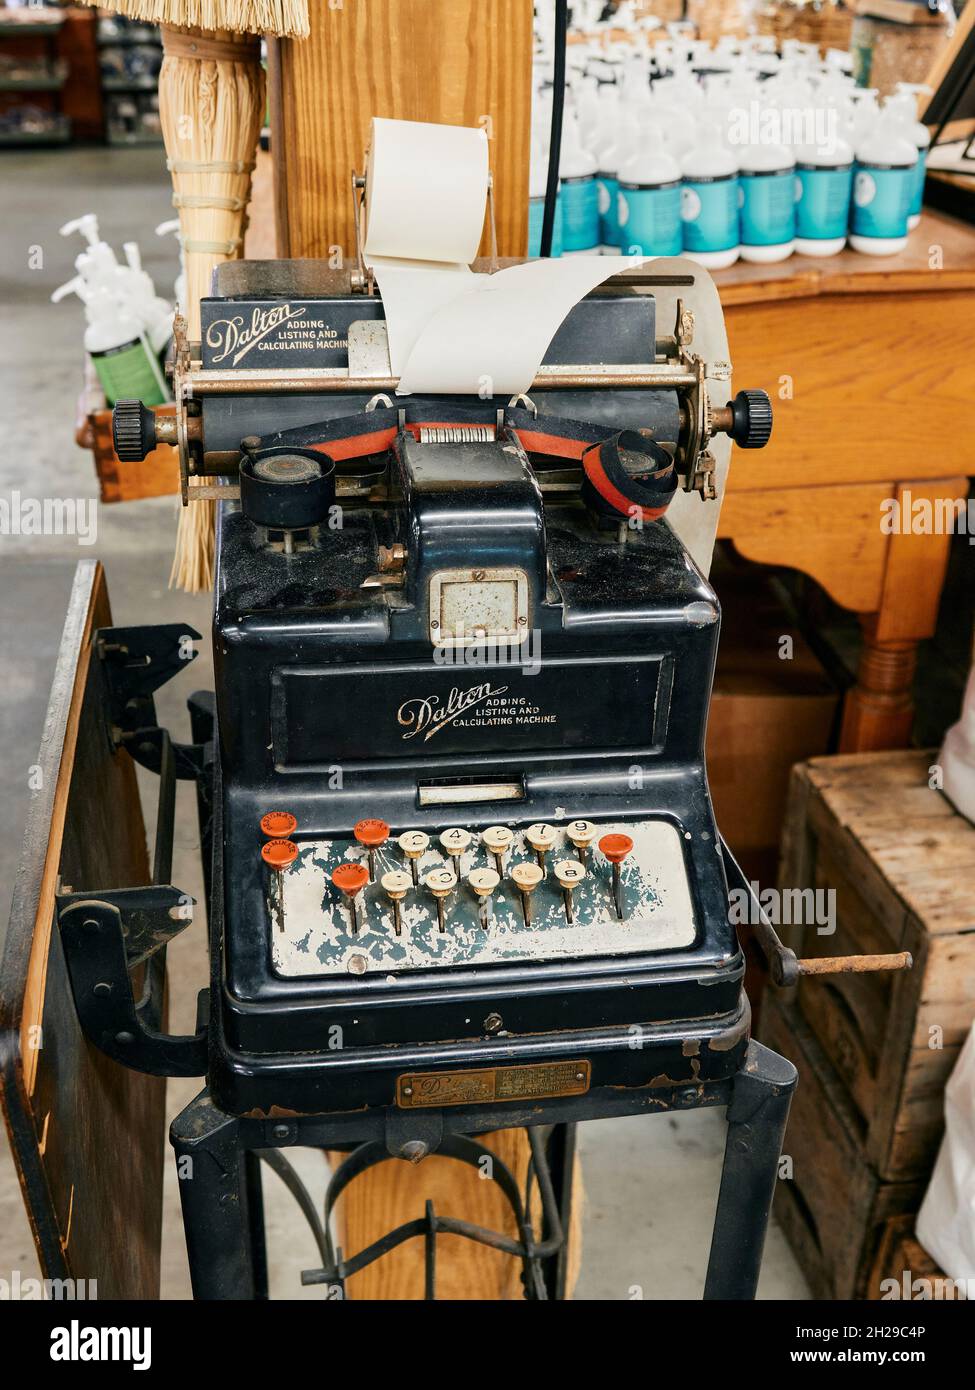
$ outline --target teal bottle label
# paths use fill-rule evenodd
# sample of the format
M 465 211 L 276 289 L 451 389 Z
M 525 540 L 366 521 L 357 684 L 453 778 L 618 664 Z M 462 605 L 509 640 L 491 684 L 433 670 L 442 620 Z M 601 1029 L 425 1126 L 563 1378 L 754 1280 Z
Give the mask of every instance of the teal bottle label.
M 669 184 L 645 186 L 620 183 L 618 198 L 619 243 L 625 255 L 675 256 L 680 254 L 683 246 L 681 213 L 682 195 L 680 182 L 674 182 Z
M 796 178 L 792 169 L 772 172 L 740 175 L 741 245 L 773 246 L 792 241 L 796 233 Z
M 851 214 L 851 231 L 858 236 L 882 238 L 899 238 L 907 235 L 907 221 L 914 193 L 916 177 L 915 166 L 895 166 L 865 165 L 857 163 L 855 168 Z
M 911 205 L 909 211 L 910 215 L 919 215 L 922 211 L 926 172 L 927 149 L 919 149 L 917 163 L 915 167 L 915 182 Z
M 796 230 L 799 237 L 811 240 L 831 240 L 845 237 L 848 225 L 850 200 L 854 168 L 850 165 L 828 167 L 801 165 L 797 168 Z
M 541 239 L 544 216 L 544 198 L 531 198 L 529 204 L 528 257 L 536 257 L 540 255 Z M 562 247 L 562 205 L 561 192 L 557 195 L 552 237 L 551 254 L 553 258 L 561 255 Z
M 732 175 L 719 177 L 686 179 L 681 186 L 681 203 L 682 237 L 683 249 L 696 252 L 707 252 L 728 250 L 739 245 L 738 179 Z
M 563 213 L 562 235 L 564 252 L 591 250 L 598 246 L 600 233 L 599 214 L 599 196 L 595 178 L 591 176 L 563 179 L 561 190 Z
M 613 175 L 600 173 L 597 177 L 597 185 L 599 216 L 599 235 L 601 244 L 611 246 L 619 246 L 619 225 L 617 215 L 617 195 L 620 181 Z

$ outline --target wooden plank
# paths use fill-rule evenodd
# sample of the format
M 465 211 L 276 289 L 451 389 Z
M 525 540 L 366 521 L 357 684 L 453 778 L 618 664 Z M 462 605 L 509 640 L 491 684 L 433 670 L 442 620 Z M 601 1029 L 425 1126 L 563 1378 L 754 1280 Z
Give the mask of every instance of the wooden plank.
M 964 1295 L 943 1272 L 917 1239 L 914 1233 L 915 1218 L 913 1214 L 903 1214 L 889 1219 L 885 1224 L 865 1295 L 869 1300 L 880 1300 L 890 1297 L 890 1290 L 884 1281 L 894 1280 L 901 1291 L 899 1297 L 905 1297 L 905 1274 L 909 1275 L 912 1285 L 914 1280 L 926 1280 L 928 1287 L 922 1296 L 947 1302 L 958 1300 Z
M 356 1179 L 344 1193 L 337 1208 L 343 1250 L 348 1258 L 400 1225 L 423 1216 L 426 1201 L 431 1200 L 438 1215 L 453 1216 L 503 1233 L 513 1239 L 521 1238 L 509 1206 L 496 1184 L 471 1167 L 434 1154 L 415 1166 L 397 1160 L 370 1170 Z M 438 1301 L 497 1301 L 523 1298 L 520 1261 L 502 1252 L 452 1236 L 440 1236 L 437 1243 L 436 1294 Z M 356 1300 L 414 1301 L 424 1298 L 424 1241 L 418 1238 L 402 1245 L 348 1280 L 348 1296 Z M 512 1129 L 483 1135 L 480 1140 L 508 1166 L 523 1192 L 531 1152 L 523 1129 Z M 568 1296 L 577 1277 L 581 1256 L 582 1183 L 580 1165 L 576 1157 L 573 1214 L 569 1235 Z M 539 1203 L 536 1188 L 532 1208 L 538 1231 Z
M 861 612 L 875 612 L 881 601 L 889 538 L 881 533 L 879 522 L 881 503 L 892 493 L 889 485 L 881 483 L 841 486 L 788 486 L 791 461 L 779 483 L 762 492 L 752 489 L 751 462 L 733 464 L 718 523 L 718 536 L 731 540 L 742 556 L 760 563 L 797 568 L 818 581 L 842 606 Z M 755 385 L 771 384 L 742 373 L 737 378 Z
M 792 1161 L 792 1175 L 778 1182 L 774 1210 L 816 1298 L 836 1300 L 863 1297 L 887 1219 L 904 1211 L 915 1212 L 925 1186 L 922 1181 L 881 1182 L 866 1159 L 861 1142 L 861 1121 L 827 1056 L 797 1011 L 772 993 L 765 1001 L 760 1032 L 764 1043 L 797 1064 L 800 1076 L 782 1151 Z
M 345 258 L 354 257 L 355 243 L 350 190 L 350 171 L 361 170 L 372 116 L 487 127 L 494 180 L 499 254 L 521 256 L 526 252 L 532 44 L 532 6 L 529 0 L 343 0 L 342 5 L 311 5 L 311 35 L 304 41 L 281 40 L 270 70 L 279 255 L 295 257 L 330 257 L 337 247 Z
M 157 1298 L 164 1134 L 165 1082 L 123 1069 L 89 1045 L 78 1025 L 53 914 L 58 881 L 82 891 L 147 882 L 149 870 L 134 768 L 127 754 L 114 751 L 108 735 L 103 680 L 92 657 L 92 631 L 112 622 L 101 567 L 90 561 L 78 565 L 47 715 L 0 977 L 0 1035 L 6 1040 L 0 1060 L 0 1096 L 44 1277 L 96 1281 L 99 1298 Z
M 967 437 L 969 406 L 967 351 L 972 311 L 972 288 L 929 293 L 915 289 L 886 295 L 855 293 L 819 296 L 799 302 L 768 300 L 742 307 L 726 307 L 726 324 L 736 383 L 768 390 L 775 409 L 775 428 L 768 447 L 748 457 L 737 455 L 729 476 L 728 495 L 744 490 L 774 496 L 779 489 L 853 483 L 948 479 L 963 471 L 946 450 L 924 446 L 920 440 L 962 440 Z M 913 444 L 905 438 L 904 420 L 914 420 Z

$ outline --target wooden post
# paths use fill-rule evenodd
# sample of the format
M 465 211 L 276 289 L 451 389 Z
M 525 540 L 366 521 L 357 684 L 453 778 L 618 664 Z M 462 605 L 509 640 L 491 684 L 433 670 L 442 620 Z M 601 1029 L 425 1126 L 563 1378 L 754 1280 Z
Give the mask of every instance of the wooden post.
M 372 116 L 487 127 L 494 184 L 499 255 L 526 255 L 531 102 L 532 6 L 529 0 L 323 0 L 311 6 L 311 35 L 306 41 L 280 40 L 270 42 L 269 77 L 278 255 L 285 257 L 352 258 L 355 250 L 350 183 L 351 170 L 361 170 Z

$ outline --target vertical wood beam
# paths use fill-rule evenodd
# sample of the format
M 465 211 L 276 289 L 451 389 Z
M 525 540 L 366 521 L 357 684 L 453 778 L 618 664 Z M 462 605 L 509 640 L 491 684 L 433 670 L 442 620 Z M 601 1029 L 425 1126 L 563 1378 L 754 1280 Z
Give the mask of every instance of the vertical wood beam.
M 278 255 L 329 258 L 338 247 L 346 259 L 354 256 L 355 245 L 350 186 L 351 169 L 361 170 L 372 116 L 466 125 L 486 124 L 494 182 L 499 255 L 522 256 L 526 253 L 531 108 L 532 0 L 322 0 L 311 6 L 311 35 L 306 41 L 277 40 L 269 63 Z M 486 237 L 480 251 L 488 254 Z

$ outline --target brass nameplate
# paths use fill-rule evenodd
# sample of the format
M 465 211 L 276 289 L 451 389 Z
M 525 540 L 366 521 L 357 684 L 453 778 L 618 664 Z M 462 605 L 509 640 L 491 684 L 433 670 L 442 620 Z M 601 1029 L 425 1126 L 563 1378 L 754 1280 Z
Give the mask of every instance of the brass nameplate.
M 560 1061 L 529 1065 L 443 1072 L 407 1073 L 397 1079 L 397 1105 L 402 1108 L 438 1107 L 535 1099 L 585 1094 L 590 1086 L 591 1065 L 589 1061 Z

